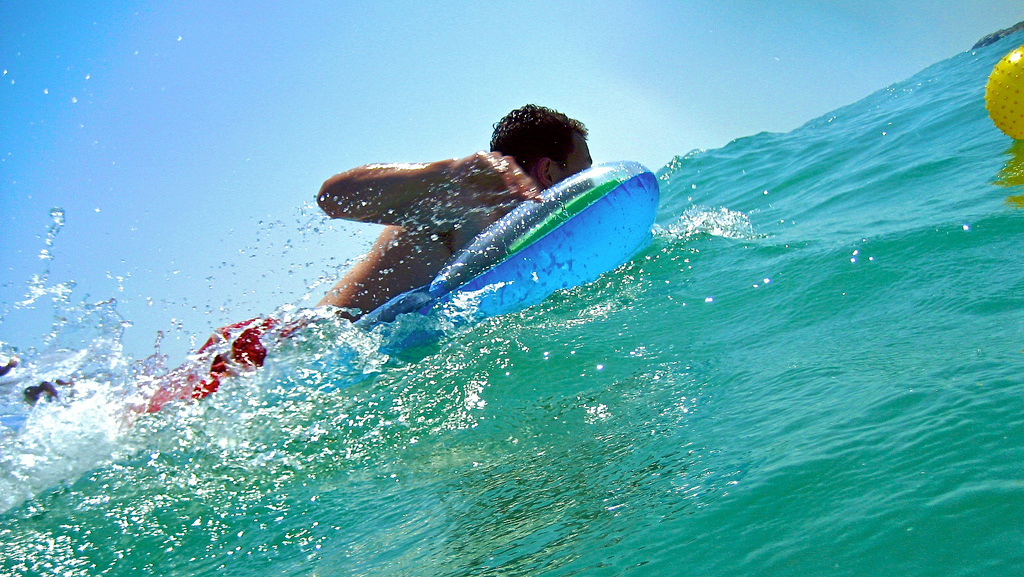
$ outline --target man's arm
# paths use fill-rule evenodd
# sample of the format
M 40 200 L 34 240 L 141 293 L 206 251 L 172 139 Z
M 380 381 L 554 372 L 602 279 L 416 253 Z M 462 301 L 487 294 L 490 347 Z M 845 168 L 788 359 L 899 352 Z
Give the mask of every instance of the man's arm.
M 384 229 L 368 254 L 347 273 L 319 304 L 369 312 L 397 294 L 430 282 L 448 259 L 485 227 L 524 200 L 539 200 L 538 184 L 520 169 L 513 159 L 496 153 L 480 152 L 465 158 L 440 161 L 428 164 L 365 165 L 337 175 L 325 181 L 317 197 L 319 206 L 331 217 L 390 225 Z M 345 317 L 356 318 L 360 313 L 344 312 Z
M 519 168 L 512 158 L 495 153 L 479 152 L 466 158 L 445 160 L 426 164 L 395 164 L 362 166 L 334 176 L 325 182 L 317 196 L 318 204 L 330 217 L 400 226 L 415 230 L 450 231 L 470 221 L 491 216 L 494 211 L 506 212 L 521 201 L 539 199 L 539 190 L 536 182 Z

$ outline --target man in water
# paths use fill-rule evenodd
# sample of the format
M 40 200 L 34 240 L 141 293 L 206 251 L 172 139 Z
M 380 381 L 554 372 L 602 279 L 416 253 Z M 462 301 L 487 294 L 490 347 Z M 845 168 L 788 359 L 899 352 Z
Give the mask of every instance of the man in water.
M 428 284 L 452 256 L 471 241 L 482 230 L 508 212 L 519 202 L 539 200 L 540 191 L 591 166 L 592 162 L 586 140 L 588 132 L 582 123 L 552 109 L 528 104 L 509 113 L 495 125 L 489 152 L 479 152 L 467 157 L 424 164 L 365 165 L 331 177 L 323 185 L 317 197 L 319 206 L 331 217 L 387 225 L 367 255 L 342 278 L 318 304 L 347 308 L 352 319 L 371 311 L 398 294 Z
M 592 162 L 586 141 L 587 131 L 583 124 L 556 111 L 529 104 L 508 114 L 495 125 L 490 152 L 479 152 L 468 157 L 421 164 L 363 165 L 326 180 L 318 195 L 319 206 L 332 217 L 387 225 L 365 258 L 354 266 L 319 304 L 340 307 L 344 315 L 354 320 L 397 295 L 430 282 L 454 253 L 470 242 L 481 230 L 511 210 L 518 202 L 539 200 L 540 191 L 591 166 Z M 257 318 L 218 329 L 198 352 L 212 356 L 208 371 L 196 372 L 187 364 L 170 373 L 137 412 L 155 412 L 171 401 L 190 398 L 198 400 L 219 389 L 221 379 L 262 366 L 267 353 L 263 336 L 271 330 L 284 337 L 302 324 L 281 327 L 275 318 Z M 43 388 L 36 396 L 51 392 Z

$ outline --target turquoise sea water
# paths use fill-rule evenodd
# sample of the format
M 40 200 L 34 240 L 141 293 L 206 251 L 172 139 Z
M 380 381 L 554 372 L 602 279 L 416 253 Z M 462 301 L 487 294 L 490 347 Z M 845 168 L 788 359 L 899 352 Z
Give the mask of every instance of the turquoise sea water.
M 11 427 L 0 440 L 0 573 L 26 575 L 611 575 L 1010 575 L 1024 570 L 1024 154 L 989 122 L 983 103 L 985 78 L 1001 56 L 1024 41 L 1021 33 L 975 52 L 965 52 L 787 134 L 761 134 L 675 158 L 660 170 L 662 200 L 654 243 L 632 261 L 590 285 L 556 295 L 528 310 L 449 331 L 439 343 L 397 355 L 384 354 L 389 336 L 326 320 L 275 347 L 265 370 L 236 379 L 201 404 L 175 406 L 127 425 L 119 408 L 146 377 L 162 374 L 162 358 L 131 360 L 119 349 L 120 320 L 110 303 L 73 308 L 52 350 L 26 360 L 35 378 L 73 370 L 78 391 L 65 405 L 43 404 L 28 413 L 17 404 L 18 382 L 3 384 L 3 414 Z M 447 327 L 444 316 L 424 321 Z

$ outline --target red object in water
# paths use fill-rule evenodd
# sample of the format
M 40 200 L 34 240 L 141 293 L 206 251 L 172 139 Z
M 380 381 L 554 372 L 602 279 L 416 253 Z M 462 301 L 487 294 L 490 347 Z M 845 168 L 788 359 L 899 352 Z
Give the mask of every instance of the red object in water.
M 260 338 L 267 332 L 278 325 L 279 321 L 271 318 L 264 319 L 255 318 L 216 329 L 213 334 L 198 352 L 202 353 L 222 342 L 230 340 L 233 333 L 241 329 L 241 333 L 232 341 L 230 353 L 220 353 L 213 358 L 207 378 L 199 379 L 192 373 L 184 374 L 184 381 L 172 377 L 170 386 L 164 385 L 149 399 L 145 411 L 149 413 L 156 412 L 169 402 L 180 399 L 201 399 L 218 390 L 221 378 L 234 375 L 237 368 L 262 367 L 266 359 L 267 351 Z

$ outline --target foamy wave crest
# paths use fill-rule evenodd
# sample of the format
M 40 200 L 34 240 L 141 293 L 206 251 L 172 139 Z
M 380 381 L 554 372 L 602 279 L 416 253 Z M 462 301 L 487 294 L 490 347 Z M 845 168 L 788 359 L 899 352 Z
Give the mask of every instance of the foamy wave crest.
M 751 239 L 757 236 L 749 219 L 745 214 L 722 207 L 716 208 L 693 206 L 688 209 L 672 223 L 664 227 L 656 226 L 654 232 L 656 236 L 680 240 L 685 240 L 700 235 L 706 235 L 739 239 Z
M 129 359 L 122 353 L 121 338 L 127 323 L 116 313 L 114 300 L 62 310 L 48 346 L 43 352 L 29 351 L 21 356 L 19 365 L 0 381 L 0 511 L 10 508 L 48 488 L 74 479 L 86 471 L 114 459 L 129 422 L 124 409 L 127 384 L 131 370 Z M 57 395 L 41 394 L 33 407 L 24 400 L 24 388 L 47 382 Z

